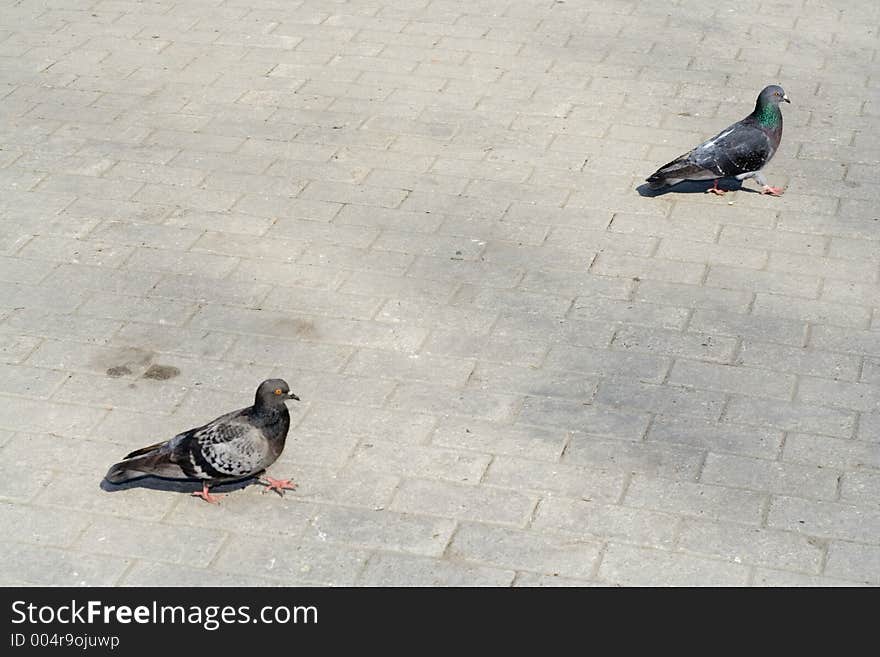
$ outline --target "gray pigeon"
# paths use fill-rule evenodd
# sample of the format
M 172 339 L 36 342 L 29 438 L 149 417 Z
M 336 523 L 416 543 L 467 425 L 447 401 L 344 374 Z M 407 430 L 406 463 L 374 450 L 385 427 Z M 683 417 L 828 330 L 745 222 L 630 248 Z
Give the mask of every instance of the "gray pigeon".
M 290 416 L 284 400 L 299 400 L 283 379 L 270 379 L 261 383 L 256 392 L 254 405 L 221 416 L 205 425 L 181 433 L 169 440 L 134 451 L 109 469 L 106 479 L 114 485 L 146 475 L 174 478 L 192 478 L 202 480 L 203 490 L 192 494 L 212 503 L 218 502 L 218 497 L 209 493 L 209 485 L 247 478 L 261 473 L 277 459 L 283 450 L 290 423 Z M 277 480 L 266 476 L 266 491 L 275 490 L 282 496 L 285 489 L 295 489 L 295 484 L 289 480 Z
M 726 192 L 718 187 L 718 178 L 733 177 L 741 181 L 753 177 L 762 187 L 762 194 L 781 195 L 783 190 L 769 185 L 760 170 L 770 161 L 780 144 L 783 126 L 783 119 L 779 105 L 781 101 L 790 102 L 781 86 L 771 85 L 763 89 L 758 97 L 754 111 L 744 119 L 730 126 L 717 135 L 659 169 L 647 179 L 651 189 L 660 189 L 687 180 L 714 180 L 713 187 L 707 191 L 720 195 Z

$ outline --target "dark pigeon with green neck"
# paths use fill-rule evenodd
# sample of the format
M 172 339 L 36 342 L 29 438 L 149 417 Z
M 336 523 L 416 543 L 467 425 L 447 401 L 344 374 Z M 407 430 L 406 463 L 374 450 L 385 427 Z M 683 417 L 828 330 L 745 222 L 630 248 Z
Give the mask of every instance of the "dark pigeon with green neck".
M 782 137 L 783 121 L 780 102 L 790 102 L 783 89 L 777 85 L 770 85 L 763 89 L 757 99 L 754 111 L 748 116 L 692 150 L 660 168 L 646 180 L 652 189 L 661 189 L 688 180 L 714 180 L 713 188 L 706 190 L 720 195 L 726 192 L 718 188 L 718 179 L 726 177 L 734 177 L 739 180 L 754 178 L 762 187 L 762 193 L 780 195 L 783 189 L 769 186 L 761 171 L 777 151 Z

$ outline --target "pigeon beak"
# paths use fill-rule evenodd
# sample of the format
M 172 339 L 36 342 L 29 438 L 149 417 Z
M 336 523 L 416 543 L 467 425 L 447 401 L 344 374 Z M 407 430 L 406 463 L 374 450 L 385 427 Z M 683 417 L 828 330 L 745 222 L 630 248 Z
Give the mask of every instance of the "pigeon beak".
M 791 102 L 787 95 L 783 95 L 783 100 L 784 102 L 789 103 Z
M 288 399 L 297 400 L 295 401 L 300 401 L 300 399 L 295 393 L 291 392 L 290 392 L 288 396 Z

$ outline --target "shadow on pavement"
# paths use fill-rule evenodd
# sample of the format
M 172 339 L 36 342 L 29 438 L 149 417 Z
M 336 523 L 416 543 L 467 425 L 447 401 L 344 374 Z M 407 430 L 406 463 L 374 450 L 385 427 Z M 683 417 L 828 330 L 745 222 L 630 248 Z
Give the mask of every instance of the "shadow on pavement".
M 685 181 L 675 185 L 658 189 L 652 189 L 646 182 L 635 189 L 643 197 L 652 197 L 661 196 L 671 192 L 687 194 L 704 193 L 713 186 L 711 181 Z M 744 187 L 742 182 L 732 178 L 719 179 L 719 187 L 727 191 L 742 191 L 754 193 L 761 193 L 757 190 L 746 187 Z
M 190 493 L 202 490 L 202 481 L 185 479 L 171 479 L 148 475 L 117 484 L 113 484 L 102 478 L 99 487 L 106 492 L 114 492 L 136 488 L 144 488 L 169 492 Z M 211 493 L 222 493 L 240 490 L 257 483 L 257 477 L 251 477 L 246 479 L 220 484 L 211 487 Z

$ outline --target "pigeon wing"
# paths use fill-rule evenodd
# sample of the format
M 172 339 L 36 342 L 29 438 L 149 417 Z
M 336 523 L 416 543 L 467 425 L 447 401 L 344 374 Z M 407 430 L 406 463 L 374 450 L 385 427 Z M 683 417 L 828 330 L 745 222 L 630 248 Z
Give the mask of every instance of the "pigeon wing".
M 262 470 L 267 450 L 267 443 L 260 430 L 251 424 L 239 412 L 218 419 L 211 423 L 188 432 L 175 450 L 173 458 L 189 476 L 201 479 L 230 479 L 247 477 Z
M 660 186 L 684 180 L 708 180 L 737 175 L 758 170 L 769 160 L 773 153 L 773 148 L 766 133 L 756 126 L 744 122 L 740 122 L 733 125 L 657 170 L 647 181 L 652 184 Z
M 715 173 L 717 177 L 730 177 L 753 172 L 760 170 L 773 155 L 773 147 L 767 134 L 757 126 L 749 123 L 740 122 L 694 149 L 691 155 L 692 161 L 701 168 Z

